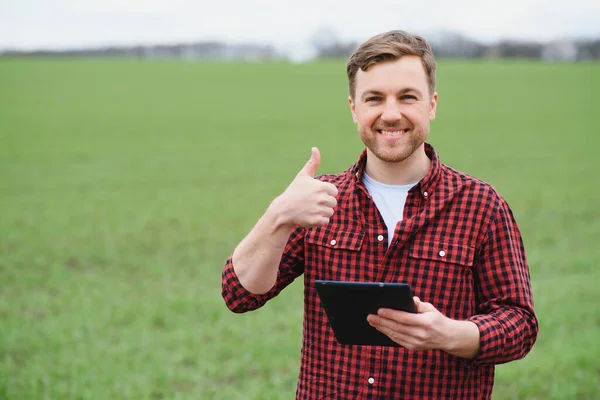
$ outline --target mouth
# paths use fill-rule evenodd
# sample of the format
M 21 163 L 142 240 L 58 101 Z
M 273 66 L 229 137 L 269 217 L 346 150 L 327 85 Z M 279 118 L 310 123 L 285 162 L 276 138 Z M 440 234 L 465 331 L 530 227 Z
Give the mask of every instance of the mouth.
M 408 132 L 410 130 L 407 128 L 403 129 L 394 130 L 382 129 L 377 129 L 376 132 L 384 136 L 393 137 L 399 136 Z

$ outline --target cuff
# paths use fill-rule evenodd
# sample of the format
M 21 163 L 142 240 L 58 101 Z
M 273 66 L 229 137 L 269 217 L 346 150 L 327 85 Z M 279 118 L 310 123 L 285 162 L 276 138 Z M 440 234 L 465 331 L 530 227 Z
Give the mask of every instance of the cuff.
M 504 347 L 504 331 L 501 324 L 491 315 L 477 315 L 467 319 L 476 324 L 479 330 L 480 336 L 480 347 L 479 354 L 471 361 L 475 364 L 481 365 L 490 364 L 496 364 L 501 357 Z

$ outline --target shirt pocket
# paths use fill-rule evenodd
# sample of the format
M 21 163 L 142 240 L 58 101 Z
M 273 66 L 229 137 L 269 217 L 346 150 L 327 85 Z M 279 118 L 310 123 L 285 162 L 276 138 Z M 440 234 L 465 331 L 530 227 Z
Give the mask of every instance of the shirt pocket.
M 365 235 L 363 231 L 345 227 L 331 226 L 327 226 L 310 229 L 305 236 L 305 272 L 311 279 L 349 280 L 354 276 L 354 272 L 360 265 L 360 253 L 363 243 Z
M 411 246 L 409 254 L 411 258 L 434 261 L 435 262 L 455 264 L 461 265 L 467 267 L 472 267 L 473 265 L 475 249 L 472 247 L 457 243 L 432 241 L 425 244 L 415 243 Z
M 437 241 L 420 241 L 412 244 L 409 251 L 409 267 L 407 273 L 415 294 L 422 300 L 430 303 L 445 315 L 454 319 L 463 319 L 471 316 L 475 307 L 474 300 L 473 273 L 472 268 L 474 264 L 475 251 L 473 247 L 461 243 Z

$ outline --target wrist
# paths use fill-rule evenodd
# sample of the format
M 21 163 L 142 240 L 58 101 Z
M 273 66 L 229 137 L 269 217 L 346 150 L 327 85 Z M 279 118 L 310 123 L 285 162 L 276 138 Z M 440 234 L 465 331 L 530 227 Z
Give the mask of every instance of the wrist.
M 445 319 L 445 323 L 442 330 L 443 334 L 441 348 L 444 352 L 450 353 L 454 352 L 459 345 L 459 339 L 458 338 L 460 334 L 458 331 L 456 323 L 460 321 L 451 319 L 446 317 Z
M 269 220 L 269 222 L 272 227 L 274 231 L 284 230 L 288 230 L 291 232 L 295 225 L 291 222 L 287 212 L 286 211 L 287 209 L 281 196 L 276 197 L 269 206 L 265 214 Z
M 478 327 L 474 322 L 463 320 L 461 321 L 448 318 L 446 323 L 444 343 L 442 350 L 455 356 L 467 359 L 473 359 L 478 355 L 480 346 L 480 336 Z

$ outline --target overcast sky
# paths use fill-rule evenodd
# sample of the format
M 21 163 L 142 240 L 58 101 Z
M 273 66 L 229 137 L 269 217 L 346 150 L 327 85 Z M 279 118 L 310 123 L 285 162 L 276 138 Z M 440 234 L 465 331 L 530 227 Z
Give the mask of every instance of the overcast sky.
M 308 0 L 296 1 L 270 0 L 0 0 L 0 49 L 74 48 L 88 46 L 189 42 L 203 40 L 222 40 L 230 42 L 260 42 L 280 45 L 304 43 L 316 31 L 323 28 L 333 29 L 342 39 L 363 41 L 374 34 L 391 29 L 402 29 L 425 35 L 444 30 L 457 32 L 485 42 L 492 42 L 502 38 L 545 40 L 567 37 L 600 38 L 600 0 L 505 0 L 501 1 L 449 0 L 410 1 L 344 0 Z

